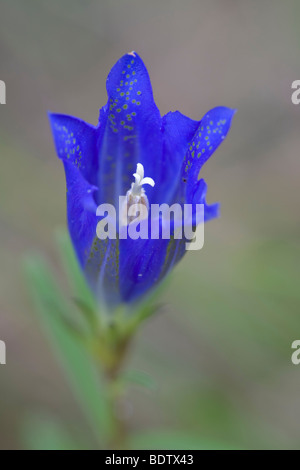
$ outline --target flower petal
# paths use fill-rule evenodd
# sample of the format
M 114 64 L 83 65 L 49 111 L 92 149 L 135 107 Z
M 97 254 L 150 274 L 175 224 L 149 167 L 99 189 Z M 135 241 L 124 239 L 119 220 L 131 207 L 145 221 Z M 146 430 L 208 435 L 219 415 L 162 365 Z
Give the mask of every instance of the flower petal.
M 194 188 L 193 201 L 193 205 L 200 204 L 204 204 L 204 222 L 206 222 L 214 218 L 218 217 L 219 213 L 219 203 L 216 203 L 209 205 L 206 203 L 206 199 L 207 185 L 204 179 L 200 179 L 196 184 Z
M 83 268 L 90 254 L 91 247 L 96 234 L 96 225 L 97 221 L 95 213 L 96 207 L 93 196 L 93 193 L 96 188 L 88 183 L 84 178 L 80 171 L 69 161 L 64 161 L 64 165 L 66 178 L 67 192 L 67 217 L 69 230 L 73 245 L 79 260 Z
M 200 123 L 199 121 L 194 121 L 177 111 L 175 112 L 170 112 L 163 117 L 162 122 L 163 144 L 163 160 L 161 163 L 165 177 L 161 184 L 163 187 L 160 192 L 165 197 L 158 202 L 174 203 L 178 201 L 179 196 L 178 191 L 180 187 L 182 165 L 183 157 L 187 152 L 190 144 L 197 130 Z
M 93 184 L 97 183 L 95 167 L 97 164 L 97 128 L 81 120 L 71 116 L 60 114 L 49 113 L 49 117 L 51 125 L 57 153 L 58 157 L 64 161 L 69 161 L 77 168 L 80 170 L 86 180 Z
M 115 64 L 107 78 L 108 103 L 100 112 L 101 123 L 99 134 L 99 169 L 98 182 L 99 190 L 98 203 L 111 203 L 117 206 L 119 196 L 125 195 L 133 180 L 133 174 L 136 170 L 137 163 L 143 164 L 146 175 L 153 178 L 156 184 L 160 178 L 161 170 L 160 164 L 162 153 L 161 119 L 159 111 L 154 102 L 150 80 L 145 66 L 139 56 L 135 53 L 130 53 L 125 55 Z M 153 190 L 149 187 L 147 194 L 150 201 Z
M 161 273 L 164 263 L 169 239 L 140 239 L 134 240 L 129 238 L 125 240 L 120 240 L 120 289 L 123 302 L 132 302 L 137 300 L 143 295 L 155 287 L 161 279 Z
M 200 169 L 207 160 L 215 151 L 225 138 L 230 128 L 231 123 L 235 110 L 224 107 L 216 107 L 210 111 L 204 116 L 199 125 L 196 133 L 190 145 L 185 157 L 182 169 L 182 189 L 185 195 L 186 202 L 191 202 L 197 181 Z

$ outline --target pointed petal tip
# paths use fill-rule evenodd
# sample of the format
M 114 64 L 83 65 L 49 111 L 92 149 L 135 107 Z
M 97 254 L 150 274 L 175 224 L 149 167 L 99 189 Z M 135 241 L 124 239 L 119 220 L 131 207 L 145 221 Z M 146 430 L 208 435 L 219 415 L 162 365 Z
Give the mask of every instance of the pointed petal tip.
M 202 120 L 206 118 L 207 119 L 213 118 L 215 119 L 219 119 L 222 121 L 220 121 L 227 129 L 226 134 L 228 132 L 232 122 L 233 118 L 237 111 L 237 109 L 231 108 L 224 106 L 218 106 L 214 108 L 213 108 L 209 111 L 206 114 Z M 223 124 L 222 122 L 224 119 Z
M 130 51 L 132 52 L 129 52 L 126 54 L 134 57 L 136 57 L 136 55 L 137 55 L 135 51 Z
M 53 128 L 55 124 L 55 123 L 59 123 L 57 122 L 66 115 L 49 111 L 47 111 L 47 115 L 51 126 Z
M 114 94 L 118 88 L 122 88 L 123 93 L 127 83 L 132 82 L 140 81 L 149 80 L 148 72 L 143 61 L 139 55 L 134 51 L 132 51 L 127 53 L 120 57 L 118 61 L 114 64 L 108 75 L 107 79 L 106 84 L 108 95 Z
M 48 110 L 47 113 L 49 119 L 52 120 L 56 118 L 63 117 L 63 116 L 67 116 L 67 115 L 60 113 L 53 112 Z
M 237 111 L 238 110 L 234 108 L 230 108 L 226 106 L 218 106 L 216 107 L 211 109 L 207 114 L 210 112 L 228 113 L 228 114 L 233 116 Z
M 221 217 L 220 216 L 220 208 L 221 204 L 218 202 L 208 205 L 205 205 L 204 220 L 204 222 L 207 222 L 213 219 Z
M 54 122 L 55 117 L 57 114 L 53 112 L 48 110 L 47 113 L 48 118 L 51 126 L 53 125 L 53 120 Z

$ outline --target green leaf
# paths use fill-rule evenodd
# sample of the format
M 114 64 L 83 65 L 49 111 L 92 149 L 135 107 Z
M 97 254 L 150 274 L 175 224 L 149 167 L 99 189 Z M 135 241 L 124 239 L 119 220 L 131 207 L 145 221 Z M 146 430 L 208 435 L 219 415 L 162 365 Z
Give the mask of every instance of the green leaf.
M 46 265 L 39 257 L 30 257 L 25 260 L 25 271 L 38 312 L 54 348 L 70 382 L 72 390 L 81 404 L 84 411 L 98 438 L 103 438 L 110 434 L 112 427 L 112 420 L 109 411 L 108 400 L 100 379 L 100 372 L 96 370 L 96 365 L 82 344 L 67 326 L 60 316 L 60 313 L 67 317 L 70 313 L 70 307 L 62 295 Z

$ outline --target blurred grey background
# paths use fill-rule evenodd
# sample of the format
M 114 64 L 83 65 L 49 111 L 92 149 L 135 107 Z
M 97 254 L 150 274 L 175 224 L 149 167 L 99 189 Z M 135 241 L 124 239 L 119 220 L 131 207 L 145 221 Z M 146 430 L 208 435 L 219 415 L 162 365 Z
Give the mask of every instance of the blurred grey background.
M 300 108 L 291 103 L 291 83 L 300 77 L 300 1 L 216 0 L 84 0 L 0 0 L 0 77 L 7 85 L 7 104 L 0 106 L 0 337 L 7 344 L 7 366 L 0 366 L 0 449 L 24 447 L 21 424 L 33 413 L 59 418 L 70 428 L 89 432 L 39 323 L 22 277 L 22 257 L 29 252 L 42 252 L 47 256 L 63 286 L 65 281 L 60 268 L 54 234 L 55 228 L 65 227 L 65 186 L 63 169 L 55 154 L 47 118 L 47 110 L 75 115 L 96 124 L 99 108 L 106 103 L 105 79 L 110 69 L 123 53 L 135 50 L 141 55 L 149 71 L 157 104 L 162 114 L 176 109 L 198 120 L 211 107 L 223 105 L 238 109 L 229 137 L 201 172 L 208 183 L 208 202 L 221 201 L 221 218 L 206 225 L 204 250 L 187 256 L 176 269 L 164 298 L 165 310 L 147 324 L 137 338 L 131 359 L 135 366 L 151 374 L 159 386 L 153 393 L 132 390 L 132 426 L 134 430 L 168 426 L 176 430 L 190 430 L 202 437 L 244 448 L 300 448 L 300 368 L 291 363 L 291 342 L 300 338 L 299 242 L 299 145 Z

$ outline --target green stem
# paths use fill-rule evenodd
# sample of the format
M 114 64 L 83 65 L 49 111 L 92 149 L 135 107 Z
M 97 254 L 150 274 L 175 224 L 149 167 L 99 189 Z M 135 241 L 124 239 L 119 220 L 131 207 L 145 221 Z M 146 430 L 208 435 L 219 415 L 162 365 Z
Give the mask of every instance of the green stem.
M 105 375 L 107 383 L 109 400 L 110 401 L 112 421 L 113 421 L 112 434 L 110 437 L 107 448 L 121 450 L 127 448 L 128 428 L 128 423 L 127 423 L 123 413 L 121 400 L 124 392 L 123 388 L 120 384 L 120 374 L 126 358 L 129 347 L 130 339 L 132 338 L 124 338 L 117 346 L 115 350 L 112 362 L 105 370 Z
M 112 432 L 108 439 L 107 446 L 108 449 L 117 450 L 122 450 L 127 448 L 128 432 L 128 424 L 122 413 L 121 404 L 120 402 L 121 396 L 117 389 L 118 387 L 117 378 L 111 378 L 110 376 L 108 383 L 108 391 L 109 399 L 111 410 L 111 414 L 113 426 L 112 427 Z
M 112 430 L 108 439 L 107 448 L 119 450 L 126 449 L 127 445 L 128 426 L 122 410 L 122 404 L 121 400 L 124 393 L 124 382 L 121 382 L 120 377 L 121 372 L 128 354 L 129 348 L 132 338 L 132 334 L 125 334 L 116 327 L 111 327 L 102 337 L 98 339 L 95 352 L 98 361 L 100 362 L 106 384 L 108 401 L 110 406 L 110 412 L 112 423 Z
M 144 318 L 144 315 L 136 313 L 136 315 L 124 315 L 124 312 L 120 312 L 120 314 L 116 315 L 107 322 L 102 324 L 101 328 L 91 341 L 90 346 L 98 363 L 100 364 L 105 378 L 107 389 L 107 396 L 110 408 L 110 412 L 112 423 L 112 430 L 109 434 L 107 446 L 110 449 L 122 450 L 128 448 L 128 423 L 122 411 L 122 404 L 121 400 L 124 395 L 124 381 L 121 377 L 121 372 L 128 354 L 129 348 L 135 333 L 138 326 Z

